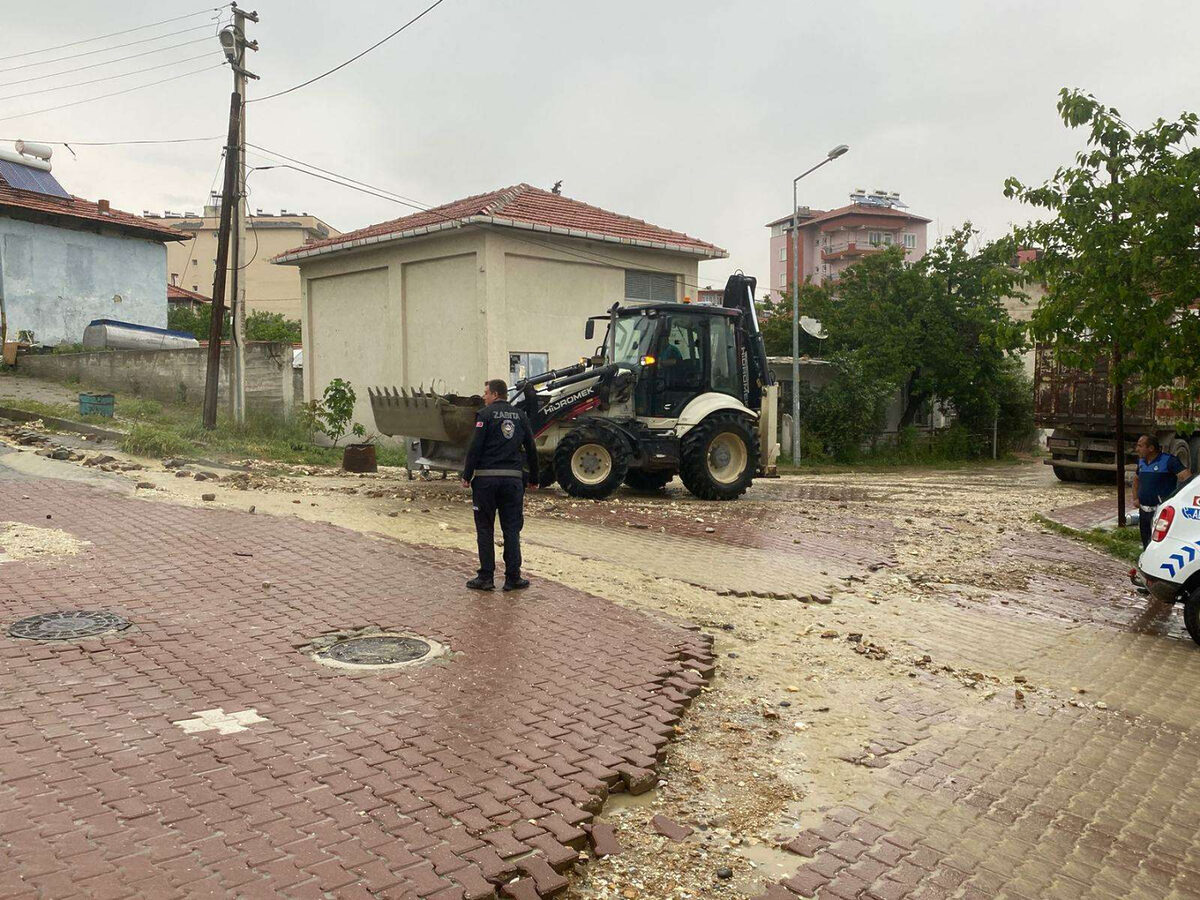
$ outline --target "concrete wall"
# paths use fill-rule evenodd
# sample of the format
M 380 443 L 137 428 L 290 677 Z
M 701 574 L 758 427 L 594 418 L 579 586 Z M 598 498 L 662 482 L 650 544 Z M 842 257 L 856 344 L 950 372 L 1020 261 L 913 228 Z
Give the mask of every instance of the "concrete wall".
M 0 216 L 0 278 L 4 293 L 10 341 L 22 330 L 33 331 L 36 342 L 49 344 L 81 342 L 85 326 L 95 318 L 111 318 L 143 325 L 165 327 L 167 323 L 166 285 L 166 251 L 160 242 L 110 232 L 68 229 Z
M 78 382 L 81 387 L 124 395 L 151 398 L 174 403 L 202 403 L 207 363 L 207 348 L 170 350 L 90 352 L 86 353 L 26 355 L 19 358 L 20 373 L 58 382 Z M 248 343 L 246 353 L 246 408 L 280 414 L 289 413 L 294 403 L 292 353 L 290 343 Z M 222 403 L 227 403 L 231 354 L 223 351 L 218 395 Z
M 355 418 L 370 430 L 374 427 L 367 394 L 369 386 L 431 387 L 446 393 L 478 394 L 486 377 L 509 377 L 509 352 L 547 352 L 551 369 L 571 364 L 593 349 L 583 337 L 585 319 L 624 299 L 624 268 L 667 270 L 679 275 L 679 298 L 684 295 L 684 283 L 696 283 L 698 261 L 675 255 L 537 234 L 526 241 L 521 233 L 502 228 L 466 228 L 441 235 L 305 261 L 300 266 L 303 296 L 304 398 L 318 397 L 333 377 L 349 379 L 359 396 Z

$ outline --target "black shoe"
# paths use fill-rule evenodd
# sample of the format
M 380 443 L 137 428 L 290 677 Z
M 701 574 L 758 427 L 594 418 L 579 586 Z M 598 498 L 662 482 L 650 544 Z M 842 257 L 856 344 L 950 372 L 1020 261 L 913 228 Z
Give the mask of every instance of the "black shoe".
M 477 576 L 466 582 L 466 587 L 473 590 L 484 591 L 489 592 L 494 590 L 494 584 L 492 579 L 487 579 Z
M 529 580 L 524 578 L 519 577 L 511 580 L 506 579 L 502 589 L 506 592 L 522 590 L 530 586 Z

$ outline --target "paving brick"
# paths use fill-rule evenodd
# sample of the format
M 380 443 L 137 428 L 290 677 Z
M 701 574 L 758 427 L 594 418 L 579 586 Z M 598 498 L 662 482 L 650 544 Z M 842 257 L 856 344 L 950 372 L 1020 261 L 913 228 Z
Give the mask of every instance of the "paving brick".
M 333 527 L 296 520 L 143 501 L 69 482 L 14 483 L 0 479 L 0 504 L 7 518 L 38 524 L 51 509 L 55 526 L 90 544 L 79 558 L 5 562 L 0 622 L 59 608 L 109 609 L 133 620 L 136 628 L 75 645 L 22 644 L 0 637 L 0 683 L 21 685 L 21 707 L 0 705 L 0 894 L 68 896 L 72 884 L 87 883 L 89 896 L 339 896 L 390 895 L 438 900 L 486 900 L 502 885 L 507 897 L 533 897 L 561 891 L 588 824 L 614 784 L 647 788 L 680 713 L 712 668 L 711 639 L 585 594 L 540 581 L 515 604 L 483 606 L 461 587 L 460 573 L 473 567 L 467 554 L 373 540 Z M 323 668 L 301 652 L 308 640 L 373 623 L 434 636 L 457 653 L 440 664 L 369 676 Z M 218 707 L 229 712 L 253 709 L 264 719 L 235 734 L 185 733 L 172 723 Z M 216 570 L 207 561 L 232 558 L 234 549 L 253 555 Z

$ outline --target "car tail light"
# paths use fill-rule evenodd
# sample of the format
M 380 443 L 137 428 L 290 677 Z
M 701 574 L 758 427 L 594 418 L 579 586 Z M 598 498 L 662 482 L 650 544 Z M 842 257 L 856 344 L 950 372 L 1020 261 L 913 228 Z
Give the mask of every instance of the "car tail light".
M 1175 511 L 1173 507 L 1165 506 L 1159 513 L 1154 523 L 1152 535 L 1153 541 L 1157 542 L 1163 540 L 1167 534 L 1173 521 Z

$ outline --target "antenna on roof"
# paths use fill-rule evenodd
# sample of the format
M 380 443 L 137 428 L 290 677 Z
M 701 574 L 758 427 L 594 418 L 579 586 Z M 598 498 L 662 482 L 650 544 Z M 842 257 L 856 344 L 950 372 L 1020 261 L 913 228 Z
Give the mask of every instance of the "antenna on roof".
M 563 182 L 561 179 L 555 182 L 551 190 L 554 195 L 561 195 L 561 191 Z

